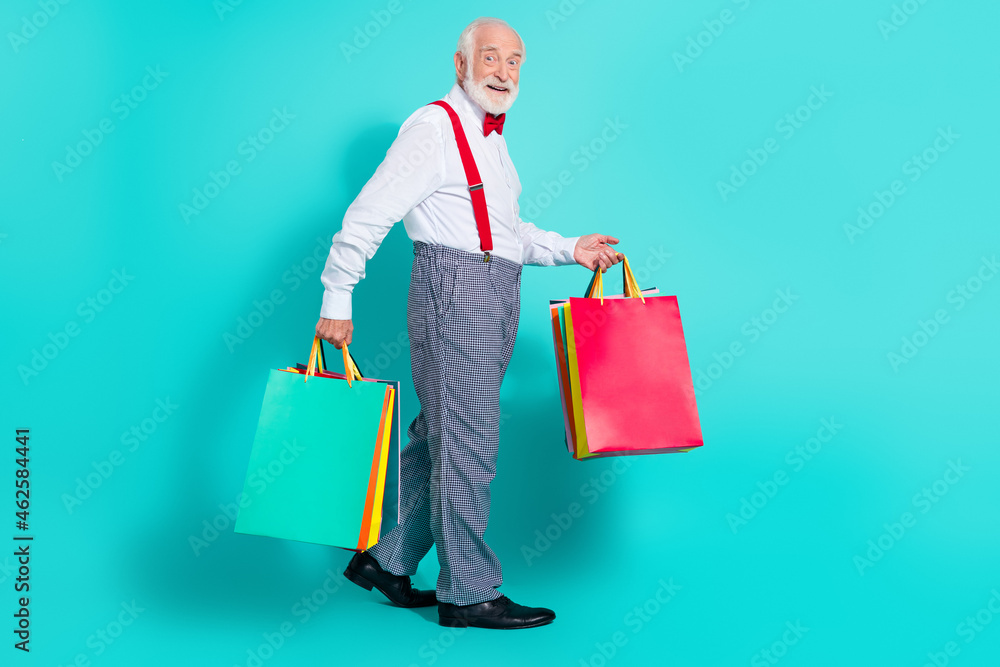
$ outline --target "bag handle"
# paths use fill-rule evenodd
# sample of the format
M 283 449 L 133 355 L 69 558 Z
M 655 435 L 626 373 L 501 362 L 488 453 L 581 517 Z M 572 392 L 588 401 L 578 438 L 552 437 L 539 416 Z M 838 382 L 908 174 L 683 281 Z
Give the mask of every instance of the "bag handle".
M 315 335 L 305 374 L 304 382 L 307 381 L 309 376 L 315 374 L 317 366 L 320 373 L 324 371 L 325 363 L 325 354 L 323 350 L 323 339 Z M 358 368 L 356 363 L 350 354 L 346 341 L 342 346 L 342 350 L 346 377 L 350 387 L 353 379 L 364 379 Z
M 622 264 L 623 272 L 624 294 L 627 298 L 639 298 L 644 304 L 645 302 L 641 289 L 640 289 L 626 257 L 622 254 L 623 258 Z M 585 298 L 594 298 L 594 294 L 598 293 L 602 306 L 604 297 L 602 271 L 600 266 L 598 266 L 585 294 Z

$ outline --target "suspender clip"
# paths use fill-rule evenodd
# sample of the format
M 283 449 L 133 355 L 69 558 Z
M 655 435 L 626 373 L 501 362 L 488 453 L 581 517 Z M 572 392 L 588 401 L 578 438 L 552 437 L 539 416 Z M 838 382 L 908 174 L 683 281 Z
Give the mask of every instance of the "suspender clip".
M 490 260 L 491 256 L 489 251 L 485 251 L 484 257 L 483 261 L 485 262 L 483 263 L 488 263 Z
M 472 185 L 469 185 L 469 189 L 470 191 L 474 191 L 483 189 L 483 185 L 480 181 L 480 183 Z

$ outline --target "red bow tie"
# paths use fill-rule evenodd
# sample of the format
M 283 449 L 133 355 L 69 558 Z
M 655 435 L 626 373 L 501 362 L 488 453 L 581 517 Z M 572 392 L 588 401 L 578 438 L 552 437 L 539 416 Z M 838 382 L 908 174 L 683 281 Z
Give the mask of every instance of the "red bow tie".
M 494 116 L 493 114 L 487 113 L 484 120 L 484 126 L 483 130 L 484 136 L 488 136 L 491 132 L 495 131 L 502 136 L 503 127 L 505 118 L 505 113 L 503 113 L 498 116 Z

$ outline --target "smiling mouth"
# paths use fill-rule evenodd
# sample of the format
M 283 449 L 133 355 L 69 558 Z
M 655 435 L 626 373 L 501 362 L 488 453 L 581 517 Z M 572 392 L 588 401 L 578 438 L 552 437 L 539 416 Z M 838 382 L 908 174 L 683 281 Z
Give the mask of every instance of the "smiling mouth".
M 488 88 L 492 90 L 498 92 L 507 93 L 509 89 L 496 87 L 491 85 L 487 85 L 487 89 Z

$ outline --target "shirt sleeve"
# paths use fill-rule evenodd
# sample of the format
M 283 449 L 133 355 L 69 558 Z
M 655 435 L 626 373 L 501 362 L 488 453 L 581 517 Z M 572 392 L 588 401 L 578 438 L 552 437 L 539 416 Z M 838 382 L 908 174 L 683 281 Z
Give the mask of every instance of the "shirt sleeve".
M 573 256 L 576 244 L 580 237 L 563 237 L 555 232 L 541 230 L 532 223 L 519 219 L 518 224 L 523 252 L 523 263 L 544 266 L 553 266 L 575 264 L 576 261 Z
M 444 164 L 444 145 L 440 125 L 425 116 L 423 120 L 405 123 L 376 171 L 346 211 L 341 230 L 334 235 L 321 279 L 325 289 L 320 314 L 323 319 L 352 319 L 352 290 L 365 275 L 365 264 L 374 254 L 391 227 L 438 188 L 443 180 Z

